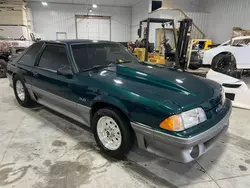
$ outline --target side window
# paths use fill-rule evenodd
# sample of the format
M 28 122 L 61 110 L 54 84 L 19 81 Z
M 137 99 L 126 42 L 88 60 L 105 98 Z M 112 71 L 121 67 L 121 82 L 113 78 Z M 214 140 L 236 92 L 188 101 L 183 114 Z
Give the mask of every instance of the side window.
M 44 44 L 43 42 L 39 42 L 34 44 L 24 53 L 24 54 L 18 61 L 18 63 L 31 66 L 34 66 L 35 61 L 40 49 L 41 49 L 43 44 Z
M 66 49 L 64 46 L 48 45 L 47 45 L 44 50 L 42 55 L 41 56 L 38 67 L 40 67 L 56 71 L 60 68 L 64 66 L 68 66 L 69 64 L 67 57 L 67 54 Z
M 89 68 L 93 66 L 94 65 L 89 64 L 88 57 L 88 53 L 87 46 L 86 44 L 82 44 L 80 45 L 72 45 L 72 49 L 74 58 L 77 65 L 80 70 L 88 69 Z

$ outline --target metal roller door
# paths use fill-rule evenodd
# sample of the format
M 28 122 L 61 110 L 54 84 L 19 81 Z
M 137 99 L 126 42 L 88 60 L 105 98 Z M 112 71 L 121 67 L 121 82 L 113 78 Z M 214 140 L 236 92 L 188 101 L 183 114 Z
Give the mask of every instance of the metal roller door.
M 110 40 L 110 33 L 111 35 L 110 26 L 110 17 L 94 16 L 76 16 L 76 25 L 77 39 L 81 39 L 100 40 Z

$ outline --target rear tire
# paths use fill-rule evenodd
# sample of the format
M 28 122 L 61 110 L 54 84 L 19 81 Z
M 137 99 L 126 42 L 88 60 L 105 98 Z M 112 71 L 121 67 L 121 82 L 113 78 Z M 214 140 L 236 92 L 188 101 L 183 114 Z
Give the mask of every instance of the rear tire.
M 231 55 L 229 54 L 219 54 L 213 59 L 211 68 L 215 71 L 224 74 L 231 76 L 235 75 L 236 70 L 237 71 L 235 58 Z
M 33 102 L 30 97 L 27 89 L 25 86 L 25 82 L 24 81 L 20 76 L 16 75 L 15 77 L 14 75 L 13 82 L 13 88 L 15 96 L 19 104 L 24 107 L 30 107 L 33 103 Z
M 3 60 L 0 59 L 0 78 L 5 78 L 6 77 L 7 69 L 7 63 Z
M 94 115 L 92 121 L 92 125 L 96 142 L 102 151 L 107 154 L 118 159 L 123 159 L 132 147 L 134 142 L 134 134 L 132 129 L 128 120 L 122 113 L 117 110 L 113 108 L 105 108 L 98 110 Z

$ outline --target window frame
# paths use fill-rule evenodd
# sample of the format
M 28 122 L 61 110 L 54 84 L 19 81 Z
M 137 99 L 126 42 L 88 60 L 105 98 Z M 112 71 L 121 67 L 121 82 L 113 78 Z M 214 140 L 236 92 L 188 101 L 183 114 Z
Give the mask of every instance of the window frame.
M 53 46 L 62 47 L 64 48 L 66 52 L 67 60 L 71 69 L 72 69 L 73 73 L 75 72 L 73 67 L 72 66 L 72 65 L 69 54 L 68 53 L 68 49 L 66 44 L 49 43 L 48 43 L 45 43 L 42 48 L 34 66 L 35 67 L 39 69 L 55 73 L 57 73 L 57 70 L 49 69 L 50 68 L 40 67 L 39 65 L 41 58 L 47 46 Z
M 80 69 L 75 60 L 74 53 L 73 52 L 73 48 L 71 47 L 79 45 L 85 45 L 87 49 L 87 55 L 88 53 L 88 44 L 84 43 L 78 43 L 76 44 L 70 44 L 70 51 L 72 56 L 72 60 L 74 63 L 76 67 L 78 72 L 80 72 Z M 88 55 L 87 61 L 89 61 L 89 57 Z

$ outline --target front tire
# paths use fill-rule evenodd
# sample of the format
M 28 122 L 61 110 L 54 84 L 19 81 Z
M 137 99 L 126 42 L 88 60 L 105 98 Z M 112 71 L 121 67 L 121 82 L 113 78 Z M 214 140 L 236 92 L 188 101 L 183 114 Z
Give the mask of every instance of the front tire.
M 236 67 L 236 63 L 235 59 L 232 55 L 228 54 L 219 54 L 213 59 L 211 68 L 215 71 L 224 74 L 231 76 L 233 76 L 237 70 Z
M 13 79 L 13 88 L 15 96 L 19 104 L 24 107 L 30 107 L 33 102 L 30 97 L 27 89 L 25 86 L 25 82 L 24 81 L 20 76 L 16 75 Z
M 104 153 L 108 154 L 109 155 L 118 159 L 123 159 L 127 153 L 128 153 L 132 146 L 134 141 L 134 135 L 132 129 L 128 120 L 122 113 L 117 110 L 113 108 L 105 108 L 98 110 L 94 115 L 92 120 L 92 124 L 94 132 L 95 139 L 98 145 Z

